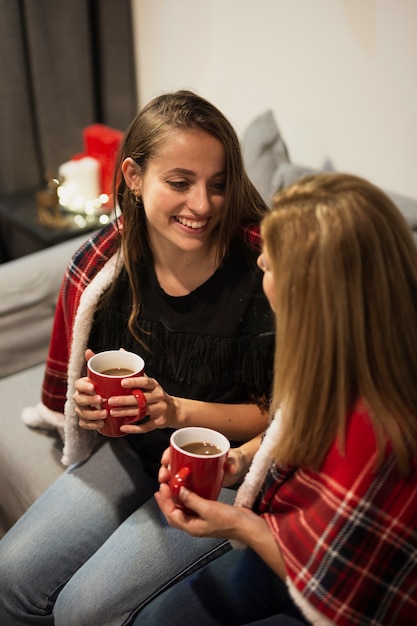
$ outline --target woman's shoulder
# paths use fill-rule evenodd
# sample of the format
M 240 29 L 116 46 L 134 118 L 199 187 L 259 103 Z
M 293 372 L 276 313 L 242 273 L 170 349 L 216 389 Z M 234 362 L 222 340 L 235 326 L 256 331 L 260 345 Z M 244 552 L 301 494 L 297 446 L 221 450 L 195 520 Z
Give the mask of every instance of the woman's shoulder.
M 107 257 L 112 256 L 120 246 L 121 238 L 121 226 L 116 218 L 94 233 L 83 243 L 73 255 L 73 259 L 77 260 L 89 255 L 101 255 Z
M 113 220 L 88 238 L 78 249 L 74 254 L 70 262 L 68 269 L 68 276 L 80 276 L 82 273 L 88 275 L 97 273 L 102 266 L 115 254 L 120 247 L 121 235 L 121 229 L 117 220 Z
M 376 434 L 370 414 L 362 402 L 358 402 L 349 413 L 346 418 L 346 423 L 344 440 L 336 437 L 327 454 L 321 469 L 321 473 L 330 476 L 337 477 L 343 483 L 349 484 L 354 476 L 366 474 L 369 478 L 373 475 L 379 455 Z

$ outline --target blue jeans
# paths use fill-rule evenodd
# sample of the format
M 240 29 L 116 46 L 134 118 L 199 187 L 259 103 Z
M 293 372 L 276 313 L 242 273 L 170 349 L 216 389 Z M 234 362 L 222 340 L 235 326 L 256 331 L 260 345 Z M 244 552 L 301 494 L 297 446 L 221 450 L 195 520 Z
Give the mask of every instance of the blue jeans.
M 164 624 L 171 626 L 187 626 L 193 624 L 200 626 L 235 626 L 252 624 L 282 626 L 302 626 L 309 623 L 304 618 L 290 596 L 285 583 L 250 549 L 240 551 L 234 550 L 226 553 L 186 578 L 178 582 L 147 605 L 137 616 L 133 622 L 134 626 L 160 626 Z
M 137 454 L 125 439 L 106 440 L 87 461 L 69 468 L 29 509 L 0 542 L 0 624 L 29 626 L 37 624 L 55 624 L 65 626 L 109 626 L 129 623 L 136 611 L 148 600 L 185 575 L 229 549 L 228 543 L 210 539 L 195 539 L 168 526 L 153 497 L 158 487 L 157 479 L 146 472 Z M 222 490 L 221 499 L 232 503 L 235 494 L 232 490 Z

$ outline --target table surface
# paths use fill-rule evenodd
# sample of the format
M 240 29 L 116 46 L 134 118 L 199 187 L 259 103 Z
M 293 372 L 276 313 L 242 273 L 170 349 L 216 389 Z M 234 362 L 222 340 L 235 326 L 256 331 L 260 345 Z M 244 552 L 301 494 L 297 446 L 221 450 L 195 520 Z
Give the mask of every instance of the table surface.
M 87 233 L 100 227 L 101 225 L 97 216 L 92 216 L 87 219 L 82 220 L 84 216 L 77 215 L 72 213 L 62 213 L 65 220 L 65 225 L 61 226 L 47 226 L 41 223 L 40 224 L 36 201 L 36 190 L 34 191 L 21 194 L 6 195 L 0 196 L 0 222 L 17 228 L 23 231 L 41 243 L 44 247 L 48 247 L 77 236 L 84 232 Z

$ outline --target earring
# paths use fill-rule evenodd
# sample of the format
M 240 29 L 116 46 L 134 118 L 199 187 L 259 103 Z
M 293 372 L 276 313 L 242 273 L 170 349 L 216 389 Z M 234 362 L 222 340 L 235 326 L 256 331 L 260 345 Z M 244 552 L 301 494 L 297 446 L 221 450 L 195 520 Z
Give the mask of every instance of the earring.
M 136 206 L 143 207 L 143 204 L 142 199 L 138 191 L 132 188 L 130 190 L 135 199 Z
M 139 193 L 133 188 L 129 188 L 129 190 L 134 197 L 137 203 L 140 198 Z

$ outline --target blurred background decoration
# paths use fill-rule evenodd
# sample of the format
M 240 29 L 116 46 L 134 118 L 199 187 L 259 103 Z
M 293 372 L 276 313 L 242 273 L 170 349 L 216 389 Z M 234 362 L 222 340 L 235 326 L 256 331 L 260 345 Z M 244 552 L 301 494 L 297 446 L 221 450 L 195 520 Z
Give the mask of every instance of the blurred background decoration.
M 136 75 L 133 47 L 131 0 L 35 0 L 0 0 L 0 194 L 12 194 L 45 189 L 45 172 L 53 172 L 57 176 L 60 165 L 73 160 L 74 155 L 85 152 L 85 128 L 102 130 L 101 125 L 122 133 L 134 116 L 137 108 Z M 94 144 L 95 136 L 93 132 L 88 142 Z

